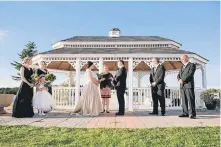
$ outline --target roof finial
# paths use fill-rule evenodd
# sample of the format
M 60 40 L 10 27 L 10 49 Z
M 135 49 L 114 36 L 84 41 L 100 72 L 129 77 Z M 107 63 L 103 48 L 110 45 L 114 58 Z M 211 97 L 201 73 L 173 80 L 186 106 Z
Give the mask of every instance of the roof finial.
M 120 29 L 116 28 L 114 28 L 110 30 L 109 33 L 109 37 L 120 37 L 120 31 L 121 33 Z

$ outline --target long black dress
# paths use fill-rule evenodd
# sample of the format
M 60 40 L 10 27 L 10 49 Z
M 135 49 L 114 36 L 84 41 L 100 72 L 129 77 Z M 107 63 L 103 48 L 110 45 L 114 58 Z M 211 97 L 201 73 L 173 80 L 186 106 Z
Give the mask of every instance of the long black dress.
M 33 92 L 33 88 L 32 88 L 26 83 L 22 81 L 18 92 L 16 98 L 14 102 L 13 108 L 12 117 L 22 118 L 27 117 L 33 117 L 34 115 L 33 107 L 32 104 Z M 30 70 L 23 66 L 24 70 L 24 76 L 27 81 L 31 83 L 31 76 L 33 75 L 33 71 L 30 67 Z
M 40 69 L 37 69 L 37 75 L 39 76 L 43 74 L 44 75 L 48 74 L 49 73 L 47 69 L 44 69 L 44 71 Z M 50 87 L 48 87 L 48 91 L 52 96 L 52 88 Z

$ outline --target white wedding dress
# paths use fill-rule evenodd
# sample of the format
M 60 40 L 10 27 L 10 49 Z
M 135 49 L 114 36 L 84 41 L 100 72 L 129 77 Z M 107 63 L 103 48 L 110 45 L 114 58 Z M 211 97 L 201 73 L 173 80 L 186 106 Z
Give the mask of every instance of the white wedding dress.
M 54 99 L 53 99 L 51 94 L 47 91 L 45 90 L 41 90 L 43 91 L 38 91 L 34 97 L 33 98 L 33 105 L 36 109 L 45 111 L 49 111 L 53 109 L 55 104 Z M 44 84 L 40 84 L 39 88 L 44 88 Z
M 92 78 L 97 79 L 97 78 L 96 74 L 92 71 L 88 69 L 87 69 L 85 74 L 85 78 L 86 84 L 84 85 L 81 97 L 76 105 L 76 106 L 73 113 L 76 113 L 88 116 L 98 116 L 102 111 L 102 107 L 100 93 L 98 86 L 99 85 L 94 84 L 91 79 L 89 75 L 92 74 Z

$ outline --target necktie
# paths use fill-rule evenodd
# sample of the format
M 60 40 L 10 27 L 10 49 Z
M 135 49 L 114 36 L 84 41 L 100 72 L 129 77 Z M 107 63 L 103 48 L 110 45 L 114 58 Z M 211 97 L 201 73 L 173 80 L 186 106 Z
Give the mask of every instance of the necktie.
M 186 66 L 184 64 L 183 69 L 184 70 Z
M 154 67 L 153 69 L 154 71 L 154 75 L 156 72 L 156 67 Z

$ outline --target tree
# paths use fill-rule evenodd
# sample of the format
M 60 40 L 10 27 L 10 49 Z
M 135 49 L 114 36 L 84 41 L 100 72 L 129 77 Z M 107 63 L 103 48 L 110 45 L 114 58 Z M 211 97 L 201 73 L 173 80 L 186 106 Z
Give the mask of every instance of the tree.
M 21 61 L 26 57 L 32 57 L 36 55 L 37 53 L 36 47 L 37 48 L 35 43 L 34 42 L 30 42 L 29 40 L 28 44 L 25 45 L 25 47 L 20 54 L 18 54 Z M 19 71 L 21 67 L 22 64 L 20 62 L 16 61 L 15 60 L 12 64 L 11 62 L 12 67 L 13 65 L 15 69 Z M 18 81 L 22 78 L 20 78 L 20 73 L 18 72 L 17 76 L 12 76 L 12 79 Z

